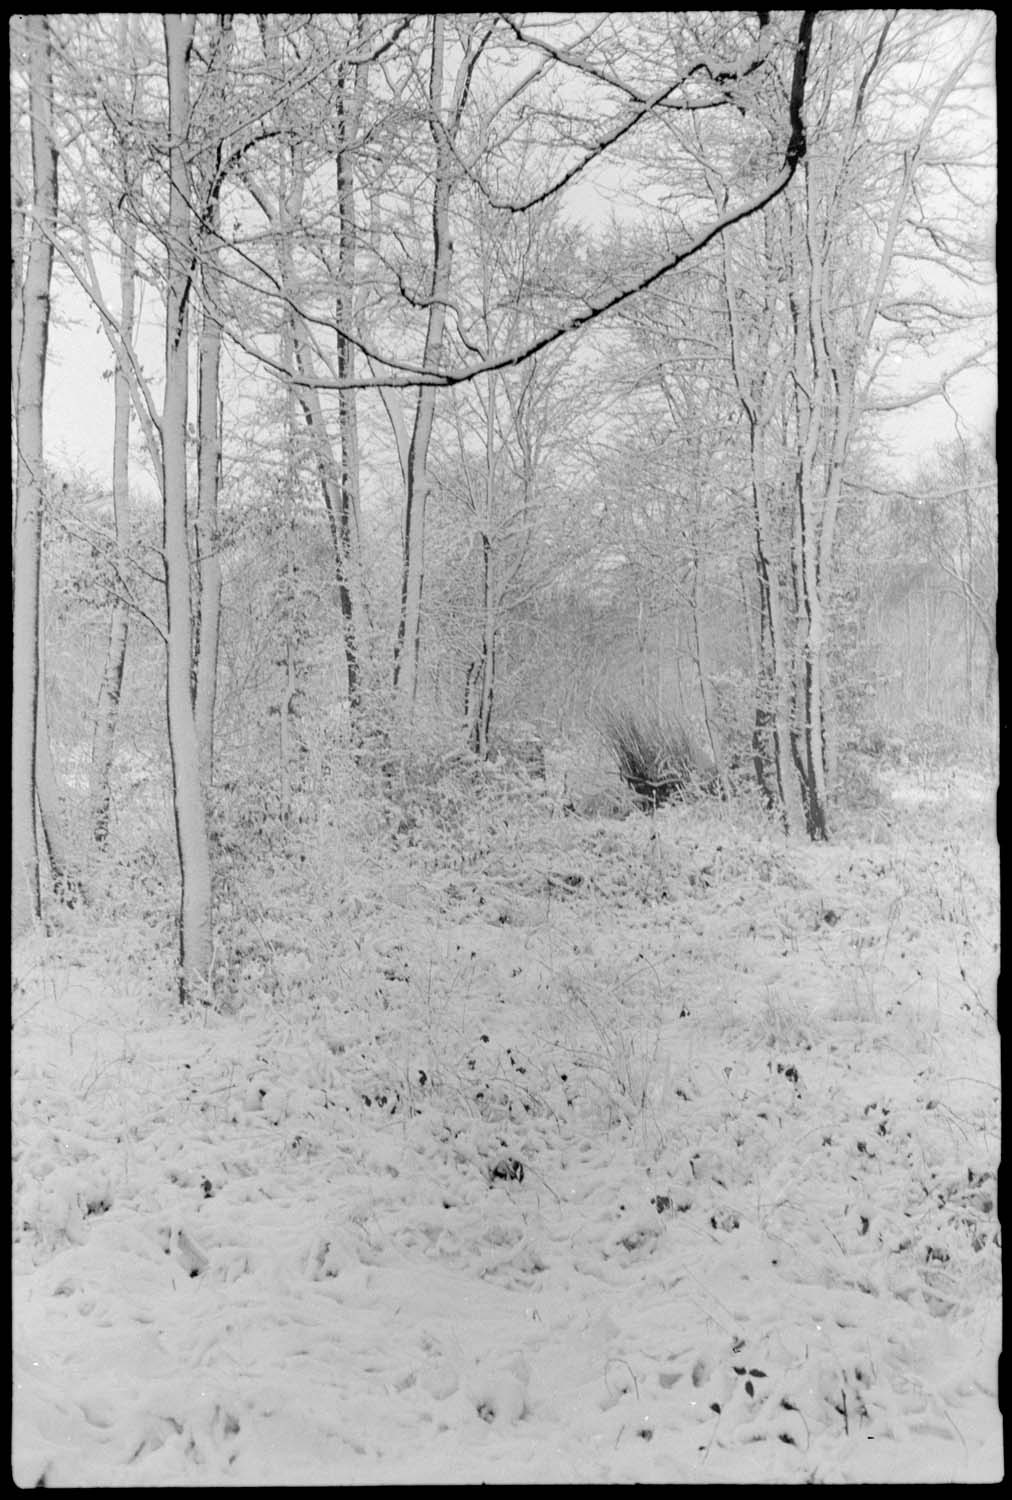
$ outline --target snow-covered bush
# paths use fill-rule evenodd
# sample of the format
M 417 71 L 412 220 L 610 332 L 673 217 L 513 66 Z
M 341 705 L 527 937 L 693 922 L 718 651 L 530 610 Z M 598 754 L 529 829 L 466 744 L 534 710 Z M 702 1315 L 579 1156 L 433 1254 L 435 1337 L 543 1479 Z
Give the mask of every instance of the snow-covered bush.
M 621 776 L 644 807 L 654 807 L 667 801 L 714 789 L 715 770 L 700 753 L 687 729 L 675 718 L 648 707 L 616 706 L 602 711 L 600 716 L 601 732 L 612 750 Z

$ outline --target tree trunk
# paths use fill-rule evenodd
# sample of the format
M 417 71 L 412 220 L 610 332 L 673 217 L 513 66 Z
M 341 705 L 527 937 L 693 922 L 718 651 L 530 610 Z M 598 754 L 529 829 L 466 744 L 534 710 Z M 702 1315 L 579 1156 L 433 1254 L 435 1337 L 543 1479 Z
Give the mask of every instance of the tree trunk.
M 729 242 L 726 237 L 722 245 L 724 290 L 729 325 L 732 367 L 738 396 L 748 424 L 749 444 L 749 482 L 752 518 L 753 559 L 758 589 L 757 629 L 750 636 L 754 666 L 754 704 L 751 742 L 754 774 L 767 809 L 779 817 L 785 832 L 790 832 L 792 817 L 787 793 L 790 747 L 790 729 L 792 692 L 791 665 L 778 564 L 778 549 L 765 448 L 775 419 L 780 379 L 764 365 L 747 373 L 745 333 L 737 311 L 735 280 Z M 775 306 L 766 298 L 759 333 L 760 358 L 768 346 Z M 769 257 L 769 218 L 764 216 L 763 227 Z
M 357 556 L 357 516 L 350 504 L 352 477 L 357 469 L 357 438 L 352 405 L 341 403 L 343 411 L 341 464 L 336 462 L 317 389 L 308 385 L 298 389 L 298 400 L 312 441 L 321 493 L 330 529 L 334 554 L 336 584 L 344 634 L 348 697 L 354 711 L 360 702 L 361 690 L 352 576 Z M 305 331 L 300 319 L 294 316 L 291 320 L 294 358 L 300 373 L 311 374 L 312 368 Z M 349 460 L 354 464 L 352 469 L 346 468 Z M 346 340 L 342 340 L 347 350 L 351 347 Z
M 92 837 L 99 847 L 105 847 L 108 837 L 111 806 L 111 776 L 115 747 L 115 738 L 125 665 L 128 636 L 128 614 L 126 605 L 117 600 L 112 607 L 106 655 L 96 712 L 96 723 L 93 741 L 90 780 L 90 818 Z
M 83 883 L 73 867 L 74 863 L 63 832 L 61 817 L 61 800 L 50 741 L 48 720 L 45 664 L 44 625 L 40 614 L 39 661 L 35 771 L 38 818 L 49 866 L 50 882 L 58 898 L 71 907 L 83 890 Z
M 163 543 L 167 602 L 167 719 L 173 778 L 173 799 L 180 878 L 179 959 L 179 991 L 182 1002 L 208 998 L 212 955 L 212 890 L 209 846 L 200 769 L 200 753 L 191 687 L 192 649 L 192 610 L 187 520 L 188 301 L 190 293 L 190 187 L 185 155 L 189 116 L 188 59 L 195 17 L 167 14 L 163 15 L 168 91 L 169 159 L 169 209 L 164 242 L 167 256 L 166 297 L 165 385 L 162 424 Z
M 128 639 L 128 607 L 119 597 L 112 604 L 105 664 L 97 703 L 90 776 L 90 818 L 93 841 L 104 847 L 108 836 L 111 797 L 110 783 Z M 117 564 L 122 573 L 130 548 L 129 484 L 129 442 L 131 403 L 130 386 L 122 355 L 117 355 L 114 373 L 114 439 L 112 469 L 112 483 Z M 122 216 L 120 270 L 121 305 L 120 334 L 123 345 L 132 345 L 134 317 L 136 220 L 129 211 Z
M 11 322 L 21 334 L 15 362 L 17 459 L 13 551 L 12 772 L 12 873 L 11 922 L 12 938 L 21 935 L 41 914 L 35 790 L 39 668 L 39 593 L 43 483 L 43 402 L 50 309 L 50 287 L 57 212 L 57 154 L 53 140 L 51 41 L 47 16 L 26 14 L 24 21 L 27 38 L 33 203 L 18 317 Z
M 428 495 L 427 457 L 433 421 L 435 393 L 432 387 L 423 387 L 420 392 L 409 455 L 405 499 L 401 601 L 394 669 L 394 682 L 404 714 L 410 719 L 417 693 L 417 680 L 420 651 L 424 566 L 425 524 Z
M 216 16 L 217 29 L 209 49 L 211 59 L 202 91 L 206 111 L 213 118 L 215 109 L 219 112 L 221 137 L 203 173 L 199 255 L 203 297 L 198 353 L 197 494 L 195 549 L 199 596 L 196 623 L 194 706 L 204 792 L 208 796 L 214 780 L 214 724 L 217 693 L 222 582 L 218 507 L 221 470 L 221 422 L 220 367 L 222 332 L 216 311 L 220 301 L 218 256 L 220 225 L 220 147 L 225 143 L 228 66 L 232 48 L 232 17 L 226 13 Z
M 495 686 L 500 590 L 498 560 L 499 531 L 497 527 L 498 481 L 495 440 L 496 424 L 497 375 L 490 371 L 486 381 L 484 436 L 484 480 L 481 497 L 483 512 L 481 523 L 481 635 L 480 658 L 476 666 L 475 680 L 478 690 L 473 707 L 472 746 L 482 760 L 487 759 Z M 487 308 L 489 288 L 485 287 L 485 304 Z
M 709 675 L 708 656 L 702 622 L 702 590 L 701 579 L 702 569 L 699 548 L 697 544 L 693 548 L 691 605 L 695 648 L 694 654 L 706 733 L 714 766 L 714 773 L 721 793 L 726 798 L 729 793 L 728 781 L 715 727 L 715 715 Z
M 317 388 L 311 383 L 297 386 L 295 394 L 308 430 L 333 546 L 336 586 L 343 627 L 348 697 L 353 714 L 361 699 L 358 621 L 361 614 L 357 591 L 360 578 L 358 507 L 358 456 L 357 413 L 354 391 L 339 392 L 340 464 L 336 458 Z M 305 184 L 305 168 L 298 152 L 290 151 L 291 181 L 284 175 L 278 197 L 277 214 L 282 285 L 295 293 L 297 284 L 291 253 L 291 226 L 299 221 Z M 340 272 L 337 297 L 338 345 L 338 371 L 343 378 L 353 375 L 354 347 L 346 332 L 353 309 L 350 283 L 344 290 Z M 304 320 L 293 305 L 285 322 L 294 364 L 299 373 L 311 378 L 315 374 L 311 340 Z M 351 184 L 343 183 L 340 241 L 346 271 L 351 248 L 353 197 Z
M 756 574 L 759 586 L 759 621 L 758 640 L 759 674 L 757 679 L 752 740 L 754 767 L 758 784 L 770 811 L 778 813 L 786 833 L 790 831 L 791 819 L 787 791 L 787 776 L 790 735 L 791 670 L 780 584 L 772 551 L 772 530 L 761 447 L 753 430 L 752 459 L 753 537 Z
M 435 411 L 436 387 L 425 384 L 419 391 L 407 462 L 401 600 L 394 670 L 394 684 L 404 716 L 410 720 L 416 698 L 421 634 L 426 510 L 428 497 L 428 454 Z M 452 183 L 453 157 L 451 143 L 443 116 L 444 16 L 440 12 L 432 16 L 432 40 L 429 94 L 430 130 L 436 148 L 431 222 L 433 259 L 429 296 L 428 320 L 422 363 L 423 371 L 436 371 L 441 353 L 452 260 L 452 245 L 449 232 L 449 206 Z
M 200 754 L 201 776 L 205 792 L 209 792 L 213 779 L 214 729 L 220 625 L 222 579 L 219 549 L 218 499 L 221 458 L 220 409 L 220 374 L 221 328 L 212 310 L 216 292 L 215 237 L 219 214 L 216 196 L 210 211 L 211 223 L 203 246 L 201 275 L 205 294 L 198 349 L 197 504 L 195 531 L 199 601 L 197 617 L 194 710 Z
M 482 561 L 481 584 L 482 628 L 479 658 L 468 667 L 465 691 L 465 713 L 467 718 L 470 746 L 481 760 L 487 759 L 494 693 L 497 636 L 492 551 L 488 535 L 483 533 L 481 539 L 481 555 Z
M 817 584 L 810 578 L 805 585 L 805 605 L 807 620 L 807 637 L 804 655 L 804 726 L 807 770 L 806 829 L 811 840 L 823 841 L 829 839 L 826 755 L 826 723 L 824 686 L 825 668 L 825 629 L 822 599 Z
M 359 516 L 360 470 L 356 390 L 342 386 L 338 393 L 338 419 L 341 457 L 339 499 L 335 540 L 338 564 L 338 594 L 343 623 L 349 708 L 353 733 L 361 705 L 361 631 L 359 627 L 364 601 L 355 599 L 361 588 L 360 529 Z M 338 210 L 337 361 L 338 377 L 347 382 L 355 376 L 355 346 L 350 335 L 354 322 L 357 235 L 353 157 L 366 78 L 364 65 L 356 68 L 354 85 L 349 88 L 347 78 L 348 65 L 343 61 L 338 69 L 336 105 L 339 131 L 336 170 Z M 361 15 L 356 18 L 356 41 L 361 37 Z
M 795 568 L 800 702 L 801 720 L 793 750 L 800 785 L 806 832 L 813 841 L 828 840 L 827 801 L 824 732 L 823 687 L 825 631 L 816 557 L 817 531 L 814 496 L 809 493 L 809 483 L 814 484 L 814 466 L 811 452 L 805 451 L 796 471 L 795 496 L 797 523 Z

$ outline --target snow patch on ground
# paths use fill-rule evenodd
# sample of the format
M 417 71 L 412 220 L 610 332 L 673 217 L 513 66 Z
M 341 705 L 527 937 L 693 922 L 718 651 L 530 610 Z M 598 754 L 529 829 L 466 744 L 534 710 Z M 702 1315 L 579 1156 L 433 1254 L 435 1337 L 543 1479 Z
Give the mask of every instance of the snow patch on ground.
M 905 826 L 900 806 L 881 837 L 805 847 L 682 808 L 612 824 L 547 824 L 522 845 L 506 840 L 450 872 L 405 849 L 355 891 L 355 919 L 333 931 L 328 962 L 293 945 L 278 957 L 291 971 L 235 1014 L 183 1014 L 68 935 L 27 945 L 14 956 L 14 1477 L 21 1486 L 612 1482 L 995 1482 L 1003 1471 L 995 1370 L 999 1343 L 997 955 L 997 862 L 985 822 Z

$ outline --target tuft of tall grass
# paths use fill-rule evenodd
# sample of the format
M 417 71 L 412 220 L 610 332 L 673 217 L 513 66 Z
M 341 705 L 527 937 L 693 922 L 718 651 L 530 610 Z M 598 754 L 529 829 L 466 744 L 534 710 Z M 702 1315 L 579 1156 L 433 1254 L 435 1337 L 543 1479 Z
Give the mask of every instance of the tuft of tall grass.
M 601 733 L 617 761 L 619 773 L 643 807 L 654 807 L 667 801 L 717 790 L 715 769 L 699 751 L 688 731 L 678 720 L 655 709 L 620 705 L 604 709 L 599 716 Z

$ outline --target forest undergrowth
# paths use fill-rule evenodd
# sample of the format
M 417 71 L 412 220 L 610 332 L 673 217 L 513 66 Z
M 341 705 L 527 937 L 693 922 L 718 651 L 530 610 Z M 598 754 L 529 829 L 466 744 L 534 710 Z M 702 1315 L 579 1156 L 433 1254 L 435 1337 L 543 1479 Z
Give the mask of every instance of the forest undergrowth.
M 971 773 L 895 781 L 874 807 L 849 815 L 831 845 L 790 843 L 743 804 L 696 803 L 613 820 L 564 816 L 541 786 L 500 771 L 455 768 L 431 783 L 392 782 L 383 797 L 352 781 L 306 806 L 303 820 L 244 832 L 223 853 L 219 908 L 230 928 L 214 1006 L 183 1012 L 172 1002 L 168 909 L 77 910 L 14 956 L 15 1476 L 21 1486 L 444 1482 L 811 1482 L 997 1479 L 1003 1466 L 996 1389 L 1000 1329 L 999 1070 L 995 1007 L 999 895 L 990 782 Z

